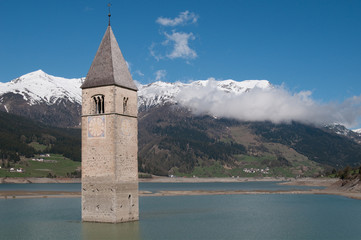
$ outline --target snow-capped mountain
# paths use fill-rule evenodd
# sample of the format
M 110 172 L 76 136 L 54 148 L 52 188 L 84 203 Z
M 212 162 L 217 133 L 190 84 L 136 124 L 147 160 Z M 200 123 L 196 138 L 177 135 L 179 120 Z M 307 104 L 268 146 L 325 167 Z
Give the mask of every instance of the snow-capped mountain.
M 351 130 L 342 125 L 343 124 L 333 123 L 335 124 L 330 124 L 325 126 L 325 129 L 329 130 L 330 132 L 335 133 L 339 135 L 344 136 L 348 138 L 353 140 L 358 143 L 361 144 L 361 133 L 360 129 L 356 130 Z
M 352 130 L 348 129 L 344 126 L 342 124 L 336 123 L 332 123 L 334 124 L 329 124 L 324 127 L 333 131 L 331 132 L 333 132 L 339 135 L 347 136 L 351 134 L 355 134 L 354 133 Z
M 81 92 L 80 87 L 82 80 L 81 78 L 75 79 L 68 79 L 49 75 L 41 70 L 39 70 L 22 76 L 6 83 L 0 83 L 0 110 L 10 113 L 23 116 L 51 125 L 63 127 L 70 127 L 79 126 L 79 123 L 81 111 Z
M 139 92 L 138 93 L 138 104 L 141 109 L 147 109 L 150 107 L 167 103 L 177 104 L 177 98 L 179 93 L 183 90 L 196 87 L 199 88 L 207 88 L 211 84 L 216 84 L 218 90 L 223 91 L 228 93 L 241 94 L 250 91 L 251 89 L 258 88 L 265 89 L 271 87 L 271 84 L 266 80 L 248 80 L 239 82 L 232 80 L 214 81 L 216 80 L 212 79 L 194 81 L 190 83 L 183 83 L 179 82 L 173 83 L 168 83 L 159 81 L 146 85 L 138 85 Z
M 79 88 L 83 80 L 82 78 L 67 79 L 65 78 L 52 76 L 47 74 L 41 70 L 39 70 L 27 74 L 6 83 L 0 83 L 0 96 L 10 92 L 13 93 L 22 95 L 23 99 L 28 102 L 29 105 L 32 105 L 40 103 L 45 103 L 49 105 L 55 104 L 59 100 L 66 99 L 73 103 L 77 103 L 81 104 L 81 92 Z M 2 100 L 0 97 L 0 102 Z
M 6 83 L 0 83 L 0 111 L 4 111 L 32 118 L 48 124 L 66 127 L 79 126 L 81 111 L 81 91 L 80 87 L 85 78 L 77 78 L 69 79 L 50 75 L 41 70 L 38 70 L 27 74 Z M 178 103 L 178 94 L 192 88 L 203 89 L 215 88 L 226 93 L 242 94 L 256 88 L 263 89 L 271 88 L 271 84 L 265 80 L 258 80 L 236 81 L 232 80 L 216 81 L 211 78 L 207 80 L 194 81 L 190 83 L 184 83 L 178 82 L 174 83 L 170 83 L 158 81 L 147 85 L 137 84 L 138 90 L 138 105 L 141 112 L 155 106 L 160 106 L 167 103 L 174 104 Z
M 32 72 L 6 83 L 0 83 L 0 105 L 2 102 L 3 110 L 8 111 L 11 107 L 5 103 L 4 95 L 8 93 L 16 94 L 22 96 L 23 100 L 29 105 L 43 104 L 50 105 L 59 104 L 59 101 L 67 100 L 72 103 L 81 104 L 81 91 L 80 87 L 84 79 L 80 78 L 68 79 L 47 74 L 41 70 Z M 186 88 L 195 87 L 207 88 L 208 84 L 216 84 L 218 89 L 225 92 L 230 92 L 236 94 L 241 94 L 249 91 L 254 88 L 268 88 L 272 85 L 266 80 L 248 80 L 239 82 L 232 80 L 216 81 L 212 79 L 195 81 L 190 83 L 184 83 L 178 82 L 174 83 L 170 83 L 158 81 L 147 85 L 138 84 L 138 104 L 141 109 L 147 109 L 150 107 L 167 103 L 177 104 L 177 95 Z

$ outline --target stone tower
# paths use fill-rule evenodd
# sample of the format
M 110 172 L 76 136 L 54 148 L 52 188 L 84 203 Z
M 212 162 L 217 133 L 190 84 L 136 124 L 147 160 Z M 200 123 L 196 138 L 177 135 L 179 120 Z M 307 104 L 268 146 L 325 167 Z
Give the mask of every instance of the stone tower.
M 137 160 L 138 144 L 137 136 L 138 132 L 137 125 L 137 88 L 130 74 L 112 30 L 109 24 L 86 78 L 81 87 L 82 91 L 82 220 L 93 222 L 106 222 L 115 223 L 139 220 L 138 187 L 138 171 Z

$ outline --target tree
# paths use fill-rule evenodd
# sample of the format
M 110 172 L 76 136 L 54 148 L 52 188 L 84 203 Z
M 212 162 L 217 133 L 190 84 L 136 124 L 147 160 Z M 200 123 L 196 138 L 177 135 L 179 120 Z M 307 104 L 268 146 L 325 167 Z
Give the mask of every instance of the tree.
M 26 139 L 27 140 L 26 136 L 22 135 L 21 134 L 20 140 L 22 143 L 26 143 Z
M 350 166 L 347 166 L 342 172 L 341 170 L 340 178 L 343 179 L 347 179 L 349 178 L 351 173 L 351 169 Z
M 20 161 L 20 159 L 19 155 L 15 153 L 11 153 L 9 159 L 10 160 L 14 162 L 15 163 Z

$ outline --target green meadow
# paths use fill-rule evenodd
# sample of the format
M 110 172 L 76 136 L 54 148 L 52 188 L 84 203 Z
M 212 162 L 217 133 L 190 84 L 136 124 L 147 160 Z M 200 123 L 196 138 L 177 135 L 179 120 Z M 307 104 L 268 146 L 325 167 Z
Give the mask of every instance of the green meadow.
M 75 177 L 79 171 L 82 163 L 73 161 L 59 154 L 51 154 L 50 157 L 42 157 L 39 155 L 35 155 L 35 157 L 23 159 L 19 162 L 14 165 L 10 166 L 16 170 L 21 168 L 25 171 L 21 173 L 17 172 L 10 172 L 10 168 L 4 168 L 4 167 L 0 169 L 0 177 Z M 40 159 L 44 159 L 44 162 L 34 161 L 31 159 Z

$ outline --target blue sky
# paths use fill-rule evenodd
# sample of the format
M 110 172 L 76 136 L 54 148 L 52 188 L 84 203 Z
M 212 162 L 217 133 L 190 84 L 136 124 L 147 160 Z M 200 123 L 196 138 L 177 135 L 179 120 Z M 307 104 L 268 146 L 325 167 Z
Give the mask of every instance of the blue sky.
M 133 78 L 144 84 L 160 80 L 169 82 L 205 79 L 212 77 L 216 79 L 233 79 L 238 81 L 252 79 L 265 79 L 276 85 L 284 85 L 292 92 L 311 90 L 313 98 L 320 102 L 341 102 L 348 98 L 361 95 L 361 1 L 305 0 L 278 0 L 210 1 L 196 0 L 168 1 L 155 0 L 149 1 L 133 0 L 131 1 L 112 1 L 112 28 L 125 58 L 129 62 Z M 107 1 L 95 0 L 43 0 L 25 1 L 0 0 L 0 82 L 6 82 L 24 74 L 40 69 L 52 75 L 69 78 L 85 77 L 107 26 Z

